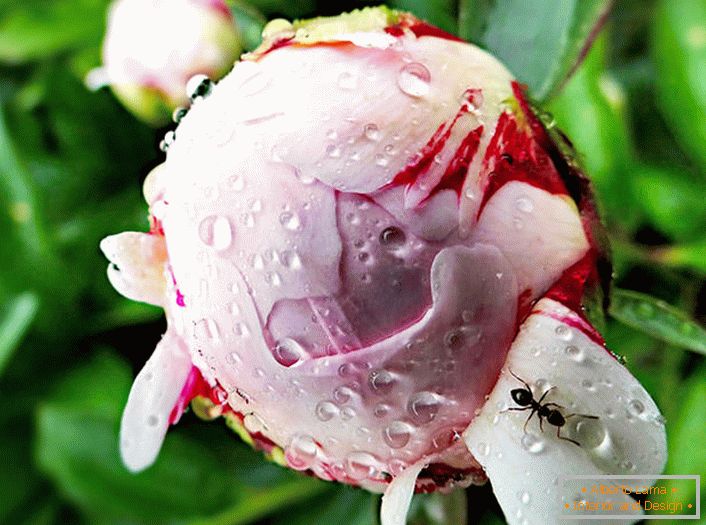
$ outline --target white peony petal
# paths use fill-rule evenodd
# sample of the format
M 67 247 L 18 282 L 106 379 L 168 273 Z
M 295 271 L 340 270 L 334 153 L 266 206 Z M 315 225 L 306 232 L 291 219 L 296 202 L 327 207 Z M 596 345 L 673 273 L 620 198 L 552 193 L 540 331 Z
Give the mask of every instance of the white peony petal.
M 473 241 L 496 245 L 510 262 L 515 271 L 520 291 L 530 289 L 535 297 L 541 294 L 561 275 L 563 271 L 581 258 L 590 247 L 576 207 L 566 196 L 556 195 L 522 182 L 513 181 L 506 184 L 495 193 L 487 203 L 472 234 Z
M 154 462 L 162 445 L 169 423 L 170 414 L 178 399 L 192 366 L 188 352 L 182 341 L 169 329 L 162 339 L 157 345 L 153 354 L 135 379 L 122 417 L 120 433 L 120 450 L 123 461 L 127 468 L 134 472 L 143 470 Z
M 419 474 L 425 466 L 424 461 L 420 461 L 400 472 L 388 486 L 382 498 L 381 511 L 380 510 L 381 525 L 405 525 L 407 514 L 414 492 L 416 481 Z
M 108 279 L 118 292 L 130 299 L 163 307 L 165 292 L 164 263 L 166 259 L 166 251 L 163 237 L 144 233 L 132 232 L 125 232 L 104 238 L 99 245 L 101 249 L 112 264 L 108 268 Z
M 644 475 L 644 479 L 630 480 L 635 484 L 646 485 L 663 470 L 666 459 L 666 442 L 664 426 L 658 408 L 637 380 L 602 347 L 577 328 L 585 323 L 575 313 L 553 300 L 542 299 L 523 325 L 511 348 L 504 368 L 483 409 L 463 434 L 467 447 L 484 468 L 509 523 L 560 523 L 560 514 L 566 504 L 576 500 L 632 502 L 627 496 L 573 493 L 561 495 L 560 476 L 618 474 Z M 593 415 L 600 419 L 590 419 L 577 416 L 569 417 L 561 435 L 579 442 L 580 446 L 556 437 L 556 428 L 544 422 L 544 432 L 540 430 L 536 413 L 523 432 L 529 411 L 500 412 L 506 407 L 519 406 L 511 399 L 511 391 L 524 386 L 510 371 L 532 386 L 535 399 L 552 387 L 544 402 L 557 403 L 565 416 L 571 413 Z

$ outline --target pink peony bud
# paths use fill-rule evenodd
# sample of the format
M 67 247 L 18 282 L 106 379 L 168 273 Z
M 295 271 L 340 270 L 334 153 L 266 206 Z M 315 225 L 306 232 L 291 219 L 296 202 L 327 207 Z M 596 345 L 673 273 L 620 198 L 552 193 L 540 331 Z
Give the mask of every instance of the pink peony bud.
M 502 65 L 489 54 L 406 15 L 380 8 L 290 25 L 280 20 L 266 28 L 263 47 L 247 56 L 182 119 L 164 162 L 149 175 L 144 186 L 154 225 L 150 234 L 125 233 L 104 239 L 101 247 L 112 262 L 108 277 L 125 296 L 165 307 L 169 329 L 135 382 L 122 420 L 121 449 L 126 466 L 137 471 L 153 463 L 168 427 L 195 395 L 207 416 L 224 415 L 245 439 L 296 470 L 385 493 L 382 510 L 383 525 L 402 524 L 413 490 L 430 491 L 490 481 L 510 523 L 557 521 L 560 510 L 553 498 L 560 475 L 645 474 L 644 482 L 662 470 L 666 458 L 665 431 L 657 407 L 642 387 L 606 348 L 584 314 L 583 299 L 600 288 L 604 261 L 597 237 L 596 218 L 586 181 L 532 111 L 520 87 Z M 538 415 L 517 402 L 515 390 L 527 388 L 534 400 L 550 404 Z
M 88 83 L 94 86 L 109 84 L 116 95 L 128 109 L 147 122 L 161 124 L 168 122 L 170 114 L 176 107 L 186 105 L 189 101 L 186 88 L 188 80 L 196 74 L 204 74 L 217 79 L 230 70 L 241 51 L 240 39 L 228 8 L 223 0 L 116 0 L 110 7 L 107 30 L 103 47 L 103 67 L 90 73 Z

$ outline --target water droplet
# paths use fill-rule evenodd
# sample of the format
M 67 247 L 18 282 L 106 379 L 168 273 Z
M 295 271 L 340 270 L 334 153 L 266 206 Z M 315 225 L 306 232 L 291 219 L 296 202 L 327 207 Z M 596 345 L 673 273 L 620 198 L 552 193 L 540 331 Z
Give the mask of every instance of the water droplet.
M 295 435 L 285 453 L 285 456 L 290 467 L 296 470 L 306 470 L 311 466 L 316 458 L 318 448 L 312 437 L 305 435 Z
M 353 452 L 346 457 L 344 468 L 347 474 L 354 480 L 362 480 L 371 477 L 374 473 L 377 462 L 374 456 L 365 452 Z
M 605 427 L 600 420 L 583 418 L 579 420 L 576 424 L 573 434 L 573 438 L 581 444 L 581 446 L 587 449 L 594 449 L 600 447 L 603 443 L 607 435 Z
M 472 188 L 468 187 L 464 192 L 464 197 L 470 200 L 476 200 L 477 197 Z
M 341 149 L 339 145 L 335 144 L 329 144 L 326 148 L 326 155 L 332 158 L 337 158 L 341 156 Z
M 355 410 L 349 407 L 346 407 L 341 410 L 341 416 L 343 420 L 349 420 L 353 418 L 356 414 Z
M 555 331 L 556 335 L 560 337 L 562 339 L 567 341 L 572 339 L 573 335 L 571 331 L 567 326 L 563 325 L 558 325 L 555 329 Z
M 404 232 L 399 228 L 391 226 L 384 229 L 381 233 L 379 237 L 380 243 L 385 246 L 389 248 L 396 248 L 402 245 L 406 242 L 406 236 Z
M 226 362 L 229 364 L 233 365 L 238 364 L 242 362 L 242 360 L 240 356 L 237 352 L 230 352 L 226 357 Z
M 514 217 L 512 222 L 515 228 L 515 229 L 520 230 L 524 228 L 524 222 L 518 217 Z
M 307 354 L 303 347 L 295 340 L 291 338 L 284 338 L 277 342 L 273 353 L 276 360 L 282 365 L 286 367 L 291 367 L 303 360 Z
M 404 93 L 413 97 L 421 97 L 425 95 L 429 92 L 430 86 L 431 75 L 428 69 L 422 64 L 415 61 L 404 66 L 400 71 L 398 78 L 398 86 Z
M 545 444 L 544 440 L 540 437 L 529 433 L 525 433 L 521 439 L 521 443 L 524 449 L 533 454 L 538 454 L 542 452 L 545 448 Z
M 159 416 L 152 414 L 147 417 L 147 425 L 153 427 L 157 426 L 160 420 Z
M 213 83 L 206 75 L 198 74 L 193 76 L 187 81 L 186 88 L 186 95 L 193 101 L 197 98 L 207 96 L 212 89 Z
M 375 405 L 373 412 L 374 416 L 378 418 L 382 418 L 384 417 L 389 413 L 390 409 L 389 405 L 382 403 Z
M 300 228 L 301 222 L 297 214 L 292 212 L 283 212 L 279 218 L 280 222 L 286 229 L 294 231 Z
M 350 90 L 355 89 L 357 85 L 357 76 L 349 72 L 342 72 L 338 77 L 337 84 L 341 89 Z
M 411 397 L 408 405 L 408 409 L 414 420 L 421 424 L 429 423 L 435 418 L 439 410 L 442 401 L 441 397 L 434 393 L 426 391 L 422 391 L 415 394 Z
M 592 392 L 596 390 L 594 383 L 590 380 L 588 379 L 584 379 L 581 381 L 581 385 L 587 390 Z
M 628 402 L 628 413 L 634 416 L 639 416 L 643 414 L 645 410 L 644 404 L 638 400 L 634 399 Z
M 333 397 L 336 402 L 340 404 L 344 404 L 350 401 L 352 395 L 355 395 L 355 393 L 350 387 L 346 386 L 340 386 L 335 389 L 333 393 Z
M 452 350 L 458 350 L 463 346 L 464 340 L 463 332 L 457 328 L 446 333 L 444 337 L 444 343 L 446 347 Z
M 378 127 L 375 123 L 369 123 L 364 126 L 364 134 L 366 138 L 372 141 L 378 142 L 382 136 Z
M 485 456 L 489 455 L 490 451 L 490 446 L 486 443 L 482 442 L 478 444 L 478 451 L 481 456 Z
M 216 250 L 221 251 L 226 249 L 231 246 L 233 238 L 232 225 L 227 217 L 211 215 L 203 219 L 199 225 L 199 235 L 203 243 L 214 248 Z
M 323 401 L 318 403 L 315 410 L 317 418 L 322 421 L 325 422 L 330 420 L 337 415 L 338 415 L 339 411 L 338 407 L 333 403 L 329 401 Z
M 583 362 L 585 358 L 584 352 L 581 349 L 574 345 L 570 345 L 565 347 L 564 351 L 567 356 L 573 360 L 577 362 Z
M 529 493 L 526 491 L 524 491 L 519 494 L 518 493 L 518 497 L 523 504 L 525 505 L 529 504 L 531 498 Z
M 394 385 L 396 380 L 392 373 L 385 370 L 374 370 L 369 375 L 369 385 L 374 392 L 381 395 L 390 391 Z
M 515 204 L 516 209 L 524 213 L 531 213 L 534 209 L 534 203 L 527 197 L 520 197 L 516 199 Z
M 383 436 L 386 442 L 390 447 L 395 449 L 404 447 L 409 441 L 413 427 L 407 423 L 400 421 L 394 421 L 387 426 L 383 432 Z
M 188 109 L 183 107 L 178 107 L 173 111 L 172 115 L 172 119 L 176 124 L 180 123 L 180 122 L 188 112 Z
M 376 154 L 374 158 L 375 160 L 375 164 L 380 167 L 385 167 L 387 166 L 389 162 L 387 158 L 384 155 L 380 154 Z

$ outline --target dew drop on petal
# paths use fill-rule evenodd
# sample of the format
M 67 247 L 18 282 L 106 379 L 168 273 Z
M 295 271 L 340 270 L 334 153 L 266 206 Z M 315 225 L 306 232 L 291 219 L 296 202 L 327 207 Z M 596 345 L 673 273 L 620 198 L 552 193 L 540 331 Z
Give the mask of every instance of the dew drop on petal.
M 224 250 L 231 246 L 233 238 L 233 232 L 231 224 L 228 218 L 221 216 L 212 215 L 205 218 L 199 223 L 199 236 L 203 243 L 219 251 Z
M 525 433 L 521 439 L 521 443 L 524 449 L 533 454 L 538 454 L 542 452 L 545 448 L 545 444 L 544 440 L 540 437 L 530 433 Z
M 276 343 L 273 354 L 276 360 L 283 366 L 290 367 L 295 365 L 304 359 L 306 353 L 303 347 L 295 340 L 291 338 L 284 338 Z
M 572 434 L 574 439 L 580 443 L 583 448 L 590 449 L 595 449 L 601 446 L 606 439 L 607 433 L 604 424 L 598 419 L 580 419 L 576 424 L 575 429 Z
M 431 75 L 427 67 L 420 63 L 414 62 L 404 65 L 400 72 L 398 78 L 398 87 L 406 94 L 413 97 L 421 97 L 427 94 L 430 88 Z
M 346 458 L 344 467 L 347 474 L 354 480 L 362 480 L 371 477 L 375 470 L 376 461 L 375 457 L 368 453 L 364 452 L 354 452 L 349 454 Z
M 370 387 L 375 393 L 384 394 L 391 390 L 396 380 L 393 374 L 385 370 L 375 370 L 370 373 L 368 379 Z
M 524 213 L 531 213 L 534 209 L 534 203 L 527 197 L 522 197 L 516 198 L 515 205 L 516 209 Z
M 295 435 L 285 453 L 285 456 L 290 467 L 296 470 L 307 470 L 313 463 L 317 454 L 317 446 L 312 437 L 307 435 Z
M 381 136 L 380 131 L 378 127 L 375 123 L 369 123 L 364 126 L 364 134 L 367 139 L 376 142 L 380 140 Z
M 409 399 L 408 410 L 416 422 L 423 424 L 431 422 L 436 416 L 440 408 L 441 402 L 440 396 L 431 392 L 423 391 L 415 394 Z
M 411 435 L 412 429 L 411 425 L 402 421 L 394 421 L 384 429 L 383 434 L 384 440 L 390 447 L 395 449 L 404 447 L 409 441 Z
M 396 248 L 402 245 L 406 242 L 406 237 L 404 232 L 399 228 L 391 226 L 384 229 L 381 233 L 379 237 L 380 243 L 385 246 L 391 248 Z
M 292 212 L 286 212 L 282 213 L 279 218 L 281 224 L 287 229 L 292 231 L 297 230 L 301 226 L 301 222 L 297 214 Z
M 571 359 L 577 362 L 583 362 L 585 358 L 584 352 L 576 346 L 572 345 L 567 345 L 564 350 L 565 354 Z
M 481 456 L 485 456 L 489 455 L 490 451 L 490 446 L 486 443 L 482 442 L 478 444 L 478 451 Z
M 638 416 L 642 415 L 645 410 L 644 404 L 638 400 L 634 399 L 628 402 L 628 411 L 632 416 Z
M 317 418 L 321 421 L 325 422 L 330 420 L 337 415 L 338 415 L 339 411 L 338 407 L 330 401 L 323 401 L 318 403 L 315 410 Z

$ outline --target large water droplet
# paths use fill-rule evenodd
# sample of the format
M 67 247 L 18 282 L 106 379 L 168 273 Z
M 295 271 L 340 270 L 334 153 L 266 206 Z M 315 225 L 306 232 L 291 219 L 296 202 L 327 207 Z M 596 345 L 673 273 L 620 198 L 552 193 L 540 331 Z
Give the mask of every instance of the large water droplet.
M 187 81 L 186 88 L 186 95 L 193 101 L 197 98 L 207 96 L 212 89 L 213 83 L 206 75 L 198 74 L 193 76 Z
M 584 418 L 577 421 L 573 434 L 573 438 L 580 443 L 583 448 L 590 449 L 595 449 L 601 446 L 606 438 L 606 430 L 604 424 L 598 419 L 588 419 Z
M 364 126 L 364 134 L 366 138 L 372 141 L 378 142 L 382 136 L 378 127 L 375 123 L 369 123 Z
M 288 367 L 293 366 L 303 360 L 306 355 L 306 352 L 302 346 L 295 340 L 291 338 L 284 338 L 277 342 L 273 353 L 276 360 L 282 365 Z
M 394 385 L 396 380 L 393 374 L 385 370 L 374 370 L 369 375 L 369 383 L 372 390 L 381 395 L 390 391 Z
M 338 415 L 339 411 L 338 407 L 333 403 L 329 401 L 322 401 L 317 404 L 315 411 L 318 419 L 325 422 L 330 420 L 337 415 Z
M 362 480 L 371 477 L 374 473 L 377 462 L 374 456 L 365 452 L 353 452 L 346 457 L 344 468 L 347 474 L 354 480 Z
M 425 95 L 429 92 L 430 86 L 431 75 L 428 69 L 422 64 L 415 61 L 404 66 L 400 71 L 398 78 L 398 87 L 406 94 L 413 97 L 421 97 Z
M 545 444 L 544 440 L 540 437 L 530 433 L 525 433 L 521 439 L 521 443 L 524 449 L 533 454 L 538 454 L 542 452 L 545 448 Z
M 407 423 L 400 421 L 394 421 L 388 425 L 383 432 L 383 436 L 386 442 L 390 447 L 395 449 L 404 447 L 409 441 L 413 427 Z
M 203 219 L 199 225 L 199 235 L 203 243 L 219 251 L 224 250 L 231 246 L 233 238 L 233 233 L 231 223 L 227 217 L 211 215 Z
M 381 233 L 379 237 L 380 243 L 385 246 L 389 248 L 396 248 L 402 245 L 406 242 L 406 236 L 404 232 L 399 228 L 391 226 L 384 229 Z
M 638 400 L 634 399 L 629 401 L 628 406 L 628 413 L 634 416 L 639 416 L 643 414 L 645 410 L 644 404 Z
M 293 212 L 286 211 L 281 214 L 279 218 L 280 222 L 285 228 L 289 230 L 294 231 L 300 228 L 301 222 L 297 214 Z
M 296 435 L 292 440 L 285 454 L 288 463 L 290 467 L 296 470 L 306 470 L 312 465 L 316 457 L 318 448 L 312 437 L 307 435 Z
M 415 393 L 409 400 L 408 409 L 414 420 L 421 424 L 429 423 L 436 417 L 442 402 L 442 398 L 438 395 L 434 393 L 426 391 Z

